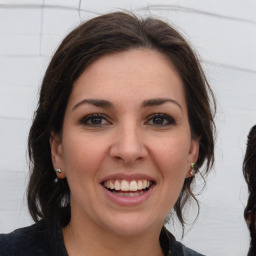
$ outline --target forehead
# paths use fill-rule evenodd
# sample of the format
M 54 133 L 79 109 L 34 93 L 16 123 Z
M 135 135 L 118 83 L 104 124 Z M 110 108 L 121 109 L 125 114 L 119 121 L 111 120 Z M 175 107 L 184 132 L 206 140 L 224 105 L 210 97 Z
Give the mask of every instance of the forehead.
M 186 104 L 184 94 L 182 81 L 175 67 L 167 57 L 157 51 L 148 49 L 134 49 L 123 52 L 105 55 L 97 60 L 87 67 L 85 71 L 81 75 L 74 83 L 72 93 L 70 97 L 70 101 L 77 100 L 81 100 L 85 97 L 98 98 L 106 98 L 111 101 L 136 100 L 140 101 L 146 98 L 162 98 L 167 96 L 178 99 L 182 104 Z

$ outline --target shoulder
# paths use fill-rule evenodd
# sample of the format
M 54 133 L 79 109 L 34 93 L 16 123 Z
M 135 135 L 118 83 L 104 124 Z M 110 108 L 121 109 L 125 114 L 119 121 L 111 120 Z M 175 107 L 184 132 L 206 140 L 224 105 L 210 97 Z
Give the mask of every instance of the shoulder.
M 40 255 L 43 253 L 47 252 L 47 243 L 46 245 L 47 238 L 47 234 L 46 227 L 45 223 L 42 221 L 38 223 L 27 227 L 18 229 L 8 234 L 0 234 L 0 246 L 1 256 L 21 256 Z
M 166 244 L 161 247 L 165 246 L 165 248 L 167 243 L 169 245 L 166 247 L 169 247 L 167 255 L 178 256 L 203 256 L 203 255 L 187 247 L 181 243 L 177 241 L 176 240 L 174 236 L 165 228 L 162 231 L 162 243 L 164 243 Z M 164 231 L 164 236 L 163 234 Z M 167 253 L 167 250 L 166 251 Z
M 192 256 L 204 256 L 204 255 L 197 252 L 187 247 L 181 243 L 176 241 L 176 245 L 175 247 L 177 251 L 180 251 L 184 254 L 178 254 L 176 255 Z

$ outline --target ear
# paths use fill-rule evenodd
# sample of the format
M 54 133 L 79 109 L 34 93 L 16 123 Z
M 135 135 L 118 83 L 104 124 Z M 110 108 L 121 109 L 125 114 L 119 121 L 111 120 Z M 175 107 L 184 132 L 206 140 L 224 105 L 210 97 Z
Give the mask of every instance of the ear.
M 196 163 L 198 158 L 199 152 L 199 150 L 200 138 L 193 138 L 191 141 L 189 152 L 188 160 L 187 165 L 187 171 L 186 178 L 192 177 L 193 175 L 192 176 L 190 172 L 191 168 L 191 163 Z
M 52 132 L 51 132 L 49 141 L 51 150 L 51 154 L 52 162 L 54 170 L 59 169 L 61 169 L 61 173 L 56 172 L 57 177 L 60 179 L 62 179 L 66 177 L 64 167 L 63 160 L 63 156 L 62 143 L 61 136 Z

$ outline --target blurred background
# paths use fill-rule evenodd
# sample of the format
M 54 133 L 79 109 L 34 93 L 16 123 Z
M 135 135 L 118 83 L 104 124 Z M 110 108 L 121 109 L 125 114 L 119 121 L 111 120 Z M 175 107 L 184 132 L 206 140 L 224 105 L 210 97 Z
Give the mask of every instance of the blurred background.
M 100 14 L 118 10 L 130 10 L 141 16 L 152 15 L 170 23 L 181 32 L 199 54 L 206 73 L 217 99 L 217 113 L 216 117 L 217 131 L 216 162 L 212 172 L 208 177 L 206 187 L 199 197 L 201 209 L 199 217 L 191 230 L 187 230 L 182 240 L 180 226 L 170 224 L 168 228 L 186 245 L 206 255 L 221 256 L 241 256 L 247 253 L 249 245 L 249 234 L 243 216 L 243 211 L 247 198 L 247 188 L 242 175 L 242 163 L 245 151 L 247 135 L 256 120 L 256 0 L 217 0 L 213 1 L 197 0 L 92 0 L 0 0 L 0 233 L 5 233 L 32 223 L 27 210 L 26 204 L 25 193 L 28 176 L 27 145 L 27 138 L 29 129 L 38 97 L 38 91 L 45 71 L 51 57 L 65 35 L 80 23 Z M 187 211 L 188 215 L 193 215 L 195 211 L 193 207 Z

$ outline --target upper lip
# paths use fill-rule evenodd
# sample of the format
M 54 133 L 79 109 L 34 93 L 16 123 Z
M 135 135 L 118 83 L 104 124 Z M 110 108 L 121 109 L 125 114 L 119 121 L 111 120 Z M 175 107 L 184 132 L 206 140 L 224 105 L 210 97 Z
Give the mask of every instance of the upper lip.
M 132 174 L 116 173 L 117 174 L 113 174 L 103 177 L 100 181 L 100 183 L 102 183 L 109 180 L 125 180 L 129 181 L 136 180 L 146 180 L 151 181 L 155 183 L 155 179 L 152 177 L 148 175 L 138 173 L 136 174 Z

